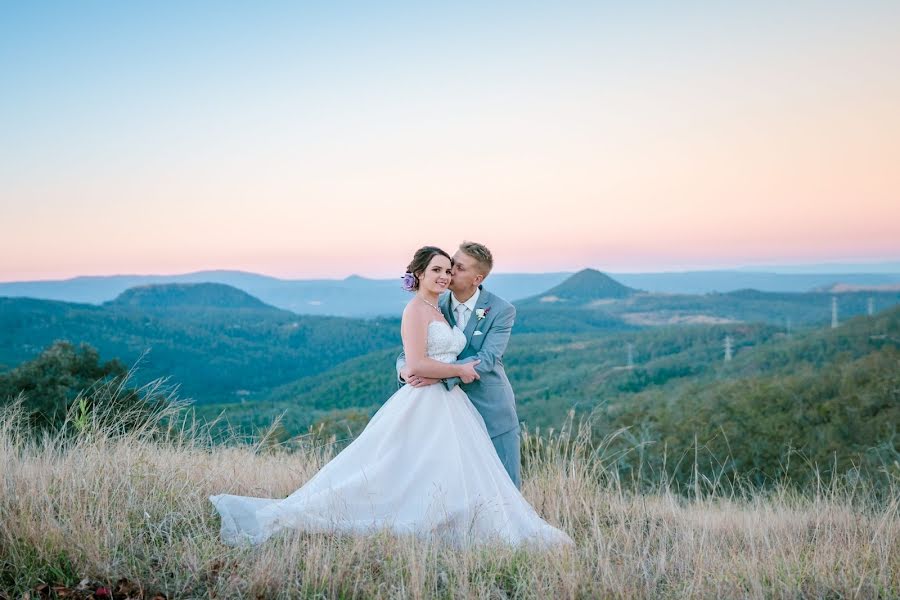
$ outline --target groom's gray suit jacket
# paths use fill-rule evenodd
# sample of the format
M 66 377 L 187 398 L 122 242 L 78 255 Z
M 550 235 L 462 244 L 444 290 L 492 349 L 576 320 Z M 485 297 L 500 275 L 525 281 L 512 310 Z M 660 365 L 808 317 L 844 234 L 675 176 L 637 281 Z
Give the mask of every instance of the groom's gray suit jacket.
M 519 424 L 515 406 L 515 397 L 503 365 L 502 358 L 507 346 L 516 315 L 515 306 L 481 287 L 475 310 L 468 319 L 465 331 L 467 344 L 458 357 L 458 363 L 481 360 L 475 368 L 481 378 L 465 385 L 456 377 L 443 380 L 448 390 L 459 384 L 483 418 L 489 434 L 492 438 L 517 428 Z M 450 292 L 446 292 L 439 298 L 439 308 L 452 327 L 457 324 L 450 305 Z M 405 364 L 405 358 L 402 353 L 397 360 L 397 373 Z M 477 316 L 480 310 L 484 310 L 482 319 Z

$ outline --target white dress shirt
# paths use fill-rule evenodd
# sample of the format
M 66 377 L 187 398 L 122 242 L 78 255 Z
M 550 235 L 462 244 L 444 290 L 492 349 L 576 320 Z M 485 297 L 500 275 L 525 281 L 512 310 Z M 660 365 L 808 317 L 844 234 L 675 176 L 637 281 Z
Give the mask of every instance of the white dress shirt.
M 451 291 L 451 309 L 457 322 L 457 326 L 461 329 L 465 329 L 468 322 L 472 317 L 480 294 L 480 289 L 477 288 L 475 292 L 466 302 L 461 303 Z M 464 322 L 460 322 L 458 309 L 460 305 L 464 305 L 467 309 L 465 313 L 466 317 Z

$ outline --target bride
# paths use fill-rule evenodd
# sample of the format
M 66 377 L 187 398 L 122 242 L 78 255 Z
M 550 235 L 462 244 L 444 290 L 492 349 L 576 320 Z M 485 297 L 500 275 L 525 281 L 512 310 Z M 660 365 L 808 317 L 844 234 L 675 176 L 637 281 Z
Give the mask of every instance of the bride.
M 458 385 L 449 391 L 442 385 L 416 387 L 405 385 L 386 401 L 359 436 L 306 483 L 283 500 L 219 494 L 209 498 L 221 516 L 221 539 L 227 545 L 260 544 L 282 530 L 364 534 L 386 529 L 396 533 L 438 537 L 459 546 L 496 542 L 548 546 L 573 544 L 569 536 L 542 520 L 520 493 L 500 461 L 481 416 Z M 474 362 L 454 364 L 457 355 L 466 345 L 465 333 L 447 323 L 438 307 L 438 297 L 450 284 L 452 261 L 447 252 L 428 245 L 416 252 L 407 270 L 411 275 L 407 288 L 416 293 L 403 312 L 401 334 L 407 363 L 417 374 L 435 379 L 458 377 L 467 383 L 479 378 Z

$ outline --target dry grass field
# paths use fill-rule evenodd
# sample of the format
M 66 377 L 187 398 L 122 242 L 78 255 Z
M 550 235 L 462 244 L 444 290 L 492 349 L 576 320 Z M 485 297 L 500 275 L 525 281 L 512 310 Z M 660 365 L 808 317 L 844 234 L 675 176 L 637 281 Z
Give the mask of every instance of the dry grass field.
M 875 494 L 859 481 L 806 490 L 746 491 L 700 479 L 688 494 L 676 494 L 664 483 L 640 491 L 618 479 L 604 448 L 591 445 L 585 429 L 524 436 L 524 495 L 547 520 L 569 532 L 578 545 L 571 551 L 546 552 L 498 547 L 464 551 L 421 540 L 382 535 L 364 538 L 295 534 L 279 537 L 256 549 L 225 547 L 218 540 L 218 519 L 206 496 L 220 492 L 277 497 L 293 492 L 333 455 L 333 446 L 309 436 L 287 448 L 262 441 L 254 445 L 213 445 L 202 427 L 176 416 L 175 409 L 163 409 L 131 432 L 117 430 L 116 420 L 99 415 L 73 415 L 67 435 L 47 435 L 38 440 L 24 432 L 21 413 L 13 404 L 0 417 L 0 597 L 299 598 L 893 598 L 900 597 L 900 487 Z

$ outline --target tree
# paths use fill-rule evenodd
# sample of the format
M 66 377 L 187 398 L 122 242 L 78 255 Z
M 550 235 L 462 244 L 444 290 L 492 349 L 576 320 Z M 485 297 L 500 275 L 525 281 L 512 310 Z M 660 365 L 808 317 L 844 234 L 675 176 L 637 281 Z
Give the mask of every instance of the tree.
M 67 413 L 74 401 L 81 395 L 80 402 L 82 411 L 91 411 L 97 408 L 97 402 L 113 403 L 103 407 L 105 414 L 121 415 L 132 421 L 137 415 L 135 410 L 150 406 L 135 389 L 115 389 L 113 393 L 92 393 L 105 386 L 124 384 L 128 375 L 127 368 L 117 359 L 101 362 L 97 349 L 83 343 L 77 348 L 69 341 L 57 340 L 36 358 L 0 375 L 0 406 L 9 403 L 21 396 L 30 423 L 36 430 L 59 429 L 64 425 Z

